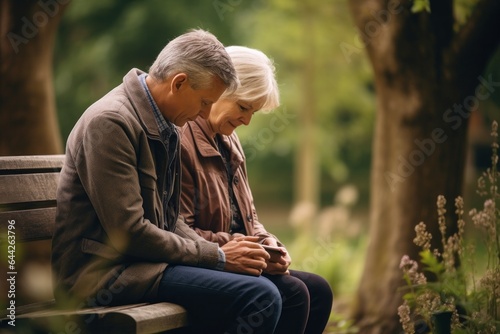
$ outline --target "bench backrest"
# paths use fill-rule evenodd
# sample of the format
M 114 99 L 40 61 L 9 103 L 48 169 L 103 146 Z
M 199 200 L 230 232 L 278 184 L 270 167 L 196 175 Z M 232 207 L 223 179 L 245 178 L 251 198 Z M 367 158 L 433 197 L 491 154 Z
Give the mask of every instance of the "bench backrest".
M 45 155 L 43 156 L 18 156 L 0 157 L 0 238 L 2 246 L 0 266 L 1 270 L 9 276 L 15 277 L 15 301 L 17 307 L 35 302 L 43 301 L 51 298 L 50 245 L 53 230 L 56 207 L 56 192 L 59 175 L 64 159 L 64 155 Z M 2 305 L 5 298 L 14 287 L 7 283 L 6 291 L 1 291 L 2 296 L 0 300 Z
M 10 322 L 17 317 L 15 330 L 28 333 L 79 333 L 83 327 L 88 333 L 156 333 L 188 325 L 186 310 L 178 305 L 168 303 L 123 305 L 112 307 L 99 307 L 75 311 L 55 310 L 52 289 L 52 276 L 50 263 L 51 251 L 51 242 L 56 210 L 56 193 L 59 174 L 63 165 L 64 155 L 52 155 L 48 156 L 32 156 L 0 157 L 0 259 L 0 271 L 7 274 L 8 284 L 0 284 L 0 317 L 10 330 Z M 13 300 L 16 309 L 9 309 Z M 4 283 L 6 278 L 0 278 Z M 8 248 L 3 245 L 15 247 Z
M 57 183 L 64 159 L 64 155 L 50 155 L 48 156 L 20 156 L 0 157 L 0 224 L 2 232 L 6 232 L 10 221 L 15 220 L 15 236 L 16 242 L 26 242 L 51 238 L 56 206 L 56 193 Z

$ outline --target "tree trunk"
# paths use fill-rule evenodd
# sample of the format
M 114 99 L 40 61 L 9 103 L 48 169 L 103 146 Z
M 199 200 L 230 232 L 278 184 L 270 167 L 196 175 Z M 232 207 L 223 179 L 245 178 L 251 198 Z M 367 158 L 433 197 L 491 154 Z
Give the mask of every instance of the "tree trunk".
M 447 216 L 448 232 L 453 233 L 456 227 L 454 216 L 454 199 L 461 194 L 465 159 L 467 125 L 470 114 L 477 106 L 478 99 L 485 99 L 489 95 L 488 88 L 476 88 L 483 80 L 488 81 L 487 76 L 480 77 L 488 58 L 496 48 L 492 46 L 483 51 L 489 56 L 482 55 L 473 58 L 469 48 L 476 42 L 476 46 L 482 45 L 478 38 L 456 36 L 453 30 L 452 0 L 442 1 L 433 7 L 430 14 L 426 12 L 414 13 L 410 12 L 411 2 L 350 0 L 351 11 L 365 43 L 367 52 L 373 67 L 377 97 L 377 113 L 373 147 L 370 214 L 370 237 L 364 270 L 360 283 L 353 311 L 353 315 L 362 333 L 400 333 L 397 307 L 402 304 L 402 295 L 398 289 L 404 285 L 399 264 L 402 256 L 406 254 L 417 260 L 419 249 L 411 242 L 415 236 L 414 226 L 423 220 L 433 235 L 433 248 L 439 248 L 440 234 L 437 223 L 436 200 L 438 195 L 444 195 L 447 200 Z M 498 36 L 493 42 L 498 46 Z M 498 5 L 494 8 L 498 16 Z
M 0 110 L 0 155 L 56 154 L 63 151 L 62 142 L 57 120 L 52 77 L 52 68 L 54 41 L 58 24 L 63 11 L 69 1 L 65 0 L 40 1 L 30 0 L 0 0 L 1 18 L 0 32 L 2 39 L 0 43 L 0 75 L 1 79 L 0 96 L 1 101 Z
M 296 204 L 306 204 L 311 205 L 315 212 L 319 205 L 319 181 L 320 169 L 318 159 L 317 147 L 318 143 L 315 127 L 317 108 L 315 100 L 315 89 L 313 84 L 315 81 L 315 63 L 314 59 L 315 53 L 314 41 L 310 34 L 314 29 L 314 18 L 310 15 L 310 11 L 307 4 L 303 3 L 302 6 L 303 39 L 306 57 L 305 57 L 303 69 L 301 73 L 302 91 L 302 103 L 299 113 L 298 151 L 295 164 L 297 167 L 295 175 L 296 195 Z M 308 217 L 308 224 L 311 224 L 312 217 Z

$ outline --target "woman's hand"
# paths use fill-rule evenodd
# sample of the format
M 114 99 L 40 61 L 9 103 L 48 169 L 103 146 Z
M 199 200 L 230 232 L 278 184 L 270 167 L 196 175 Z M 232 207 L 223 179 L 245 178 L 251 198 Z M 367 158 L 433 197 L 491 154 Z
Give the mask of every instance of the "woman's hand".
M 259 276 L 267 266 L 267 262 L 270 257 L 268 253 L 257 242 L 260 238 L 251 236 L 244 236 L 240 237 L 237 237 L 227 243 L 220 248 L 225 252 L 226 262 L 224 270 L 230 272 L 246 274 L 255 276 Z
M 246 235 L 239 233 L 234 233 L 230 236 L 232 236 L 232 239 L 230 240 L 237 238 L 245 237 Z
M 289 273 L 288 267 L 290 266 L 291 262 L 291 258 L 285 247 L 278 247 L 282 250 L 282 254 L 277 262 L 271 261 L 269 258 L 266 262 L 267 266 L 264 271 L 264 272 L 271 275 L 288 275 Z M 267 238 L 262 241 L 262 244 L 277 247 L 277 243 L 276 239 L 272 238 Z
M 291 259 L 288 252 L 282 247 L 281 247 L 285 252 L 280 258 L 279 262 L 275 262 L 267 261 L 267 266 L 264 270 L 265 273 L 273 275 L 288 275 L 289 273 L 288 267 L 289 267 L 291 263 Z

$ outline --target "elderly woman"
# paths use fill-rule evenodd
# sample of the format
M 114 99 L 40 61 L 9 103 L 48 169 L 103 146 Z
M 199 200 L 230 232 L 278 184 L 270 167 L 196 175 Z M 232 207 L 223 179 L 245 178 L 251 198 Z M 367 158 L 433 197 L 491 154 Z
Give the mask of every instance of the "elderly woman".
M 200 235 L 210 241 L 216 242 L 221 246 L 232 240 L 251 240 L 261 244 L 278 247 L 281 254 L 266 261 L 267 267 L 261 272 L 256 273 L 261 279 L 269 280 L 276 285 L 282 296 L 282 312 L 275 333 L 323 333 L 331 311 L 333 297 L 331 289 L 326 281 L 318 275 L 289 269 L 291 258 L 283 244 L 260 223 L 254 206 L 252 193 L 248 182 L 244 153 L 237 135 L 234 131 L 239 125 L 248 125 L 254 113 L 260 110 L 273 110 L 279 105 L 279 95 L 273 64 L 265 54 L 257 50 L 239 46 L 232 46 L 226 48 L 232 60 L 241 84 L 235 92 L 223 94 L 213 106 L 208 119 L 199 118 L 186 124 L 181 130 L 182 183 L 181 206 L 180 211 L 187 223 Z M 239 263 L 241 267 L 246 263 Z

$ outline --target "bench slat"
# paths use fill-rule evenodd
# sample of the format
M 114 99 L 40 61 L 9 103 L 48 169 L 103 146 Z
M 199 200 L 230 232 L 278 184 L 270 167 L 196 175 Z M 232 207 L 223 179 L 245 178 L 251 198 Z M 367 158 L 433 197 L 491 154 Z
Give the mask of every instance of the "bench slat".
M 0 175 L 6 174 L 19 173 L 26 173 L 30 172 L 32 173 L 38 170 L 51 170 L 58 171 L 62 168 L 64 160 L 65 155 L 39 155 L 37 156 L 4 156 L 0 157 Z
M 52 237 L 56 211 L 56 207 L 46 208 L 28 210 L 14 211 L 0 212 L 0 230 L 6 232 L 10 221 L 14 220 L 16 242 L 27 242 L 41 240 L 51 239 Z
M 80 316 L 97 315 L 101 315 L 110 312 L 116 311 L 118 312 L 125 309 L 144 306 L 149 304 L 145 303 L 141 303 L 125 305 L 121 305 L 109 307 L 99 306 L 97 307 L 72 310 L 61 309 L 57 308 L 55 302 L 49 307 L 44 309 L 40 309 L 28 313 L 24 313 L 17 316 L 18 319 L 31 318 L 43 318 L 47 317 L 68 316 L 72 316 L 76 315 Z
M 186 309 L 178 305 L 164 302 L 161 303 L 150 304 L 144 303 L 110 307 L 102 307 L 78 310 L 77 311 L 53 309 L 40 311 L 17 316 L 16 320 L 21 326 L 29 324 L 30 327 L 51 331 L 64 329 L 70 327 L 75 329 L 86 327 L 94 332 L 105 333 L 157 333 L 187 326 L 188 322 Z
M 57 184 L 59 177 L 59 173 L 35 173 L 37 174 L 17 175 L 0 175 L 0 183 L 2 186 L 0 189 L 0 211 L 6 211 L 9 209 L 24 206 L 28 208 L 30 207 L 30 202 L 42 202 L 39 204 L 48 203 L 44 206 L 55 206 Z
M 183 327 L 187 325 L 187 313 L 185 309 L 179 305 L 165 302 L 163 303 L 150 304 L 139 307 L 125 309 L 118 311 L 106 312 L 103 317 L 103 329 L 108 328 L 124 333 L 129 332 L 133 329 L 135 333 L 156 333 L 172 329 Z

